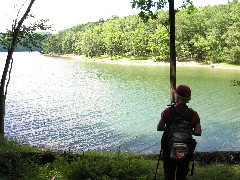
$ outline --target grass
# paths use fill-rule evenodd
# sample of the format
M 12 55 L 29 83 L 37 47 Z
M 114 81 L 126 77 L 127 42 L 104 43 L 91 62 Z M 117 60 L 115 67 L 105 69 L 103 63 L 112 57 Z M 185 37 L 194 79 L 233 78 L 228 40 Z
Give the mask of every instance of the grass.
M 189 179 L 191 180 L 230 180 L 239 180 L 240 178 L 240 164 L 228 164 L 216 163 L 218 164 L 205 165 L 197 166 L 195 171 L 195 175 L 194 176 Z
M 39 150 L 39 148 L 30 146 L 24 145 L 20 143 L 18 143 L 12 140 L 9 140 L 0 138 L 0 155 L 5 153 L 9 153 L 24 152 L 34 152 Z
M 157 163 L 156 159 L 136 154 L 123 152 L 119 151 L 115 152 L 96 152 L 90 151 L 79 154 L 63 153 L 48 151 L 42 151 L 37 148 L 23 145 L 7 140 L 0 140 L 0 180 L 16 179 L 31 180 L 80 180 L 84 179 L 109 180 L 119 179 L 126 180 L 145 180 L 154 178 Z M 206 165 L 201 165 L 196 162 L 194 175 L 188 179 L 193 180 L 235 180 L 240 179 L 240 164 L 221 164 L 221 163 Z M 164 179 L 163 172 L 163 165 L 161 160 L 160 163 L 157 176 L 157 179 Z

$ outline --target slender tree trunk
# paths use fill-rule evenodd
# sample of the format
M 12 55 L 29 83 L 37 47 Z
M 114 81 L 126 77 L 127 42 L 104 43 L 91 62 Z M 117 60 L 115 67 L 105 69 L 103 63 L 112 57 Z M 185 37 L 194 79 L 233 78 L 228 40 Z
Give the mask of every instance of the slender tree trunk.
M 13 51 L 15 49 L 11 48 L 10 49 L 8 52 L 8 53 L 4 69 L 2 76 L 1 82 L 0 93 L 0 138 L 3 137 L 4 137 L 4 125 L 5 109 L 6 92 L 6 84 L 7 76 L 9 71 L 9 67 L 12 59 Z
M 176 58 L 175 41 L 175 15 L 174 4 L 174 0 L 169 0 L 169 12 L 170 30 L 170 97 L 171 103 L 173 103 L 175 102 L 174 91 L 176 88 Z
M 5 108 L 6 90 L 6 84 L 7 76 L 9 71 L 9 67 L 12 59 L 12 56 L 18 42 L 18 36 L 22 25 L 24 21 L 27 17 L 35 0 L 31 0 L 26 11 L 16 26 L 15 24 L 13 30 L 12 35 L 12 42 L 8 50 L 8 53 L 4 69 L 2 76 L 1 82 L 0 93 L 0 138 L 4 137 L 4 126 Z

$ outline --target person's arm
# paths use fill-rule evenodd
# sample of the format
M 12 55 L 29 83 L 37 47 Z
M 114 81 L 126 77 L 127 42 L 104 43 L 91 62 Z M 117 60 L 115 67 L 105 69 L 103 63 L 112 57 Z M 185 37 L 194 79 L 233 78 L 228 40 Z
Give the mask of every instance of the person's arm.
M 164 131 L 166 126 L 166 123 L 169 118 L 170 112 L 169 108 L 165 109 L 161 114 L 161 118 L 157 126 L 157 131 Z
M 201 125 L 199 122 L 193 130 L 193 135 L 197 136 L 201 136 L 202 131 L 201 126 Z
M 157 131 L 164 131 L 165 127 L 165 124 L 162 118 L 161 119 L 158 124 L 157 127 Z

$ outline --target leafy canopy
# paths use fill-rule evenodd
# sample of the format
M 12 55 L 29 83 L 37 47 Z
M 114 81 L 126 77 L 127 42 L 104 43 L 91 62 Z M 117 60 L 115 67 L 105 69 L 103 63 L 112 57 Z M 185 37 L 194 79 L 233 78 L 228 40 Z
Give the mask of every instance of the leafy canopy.
M 42 19 L 38 21 L 34 21 L 35 17 L 33 14 L 28 14 L 24 20 L 29 20 L 33 23 L 29 23 L 28 25 L 24 24 L 21 25 L 20 28 L 17 40 L 16 47 L 18 44 L 32 51 L 32 48 L 35 47 L 40 48 L 41 46 L 41 42 L 46 38 L 46 34 L 37 32 L 38 31 L 42 31 L 51 30 L 52 26 L 47 24 L 49 20 L 47 19 Z M 14 31 L 18 28 L 19 28 L 18 23 L 21 21 L 18 21 L 19 15 L 21 10 L 24 5 L 25 4 L 23 4 L 18 13 L 16 17 L 13 21 L 12 27 L 11 29 L 7 29 L 6 33 L 0 33 L 0 45 L 2 45 L 3 49 L 8 50 L 9 50 L 14 35 Z
M 148 19 L 153 18 L 151 19 L 155 19 L 157 18 L 157 14 L 155 12 L 165 8 L 167 5 L 169 1 L 170 0 L 155 0 L 157 1 L 151 0 L 133 0 L 132 3 L 132 8 L 136 8 L 141 10 L 139 14 L 139 15 L 144 21 L 148 21 Z M 188 9 L 189 11 L 190 12 L 194 10 L 193 2 L 190 0 L 183 0 L 183 1 L 181 6 L 177 8 L 177 12 L 178 11 L 181 9 Z

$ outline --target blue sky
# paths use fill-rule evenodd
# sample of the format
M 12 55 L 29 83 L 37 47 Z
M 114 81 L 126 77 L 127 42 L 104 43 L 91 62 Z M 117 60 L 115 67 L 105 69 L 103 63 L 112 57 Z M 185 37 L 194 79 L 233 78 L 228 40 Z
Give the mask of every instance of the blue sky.
M 50 24 L 54 26 L 56 31 L 62 30 L 67 28 L 72 27 L 78 24 L 97 21 L 102 18 L 107 19 L 115 15 L 122 17 L 132 14 L 136 14 L 138 11 L 131 8 L 131 0 L 36 0 L 34 4 L 31 12 L 35 15 L 36 19 L 49 19 Z M 0 13 L 0 32 L 5 31 L 6 28 L 11 29 L 11 19 L 16 17 L 17 11 L 16 9 L 19 9 L 25 0 L 1 0 Z M 221 4 L 226 4 L 229 0 L 193 0 L 194 5 L 198 7 L 201 6 Z M 176 7 L 183 1 L 181 0 L 175 0 Z M 14 5 L 16 5 L 15 11 L 14 9 Z

